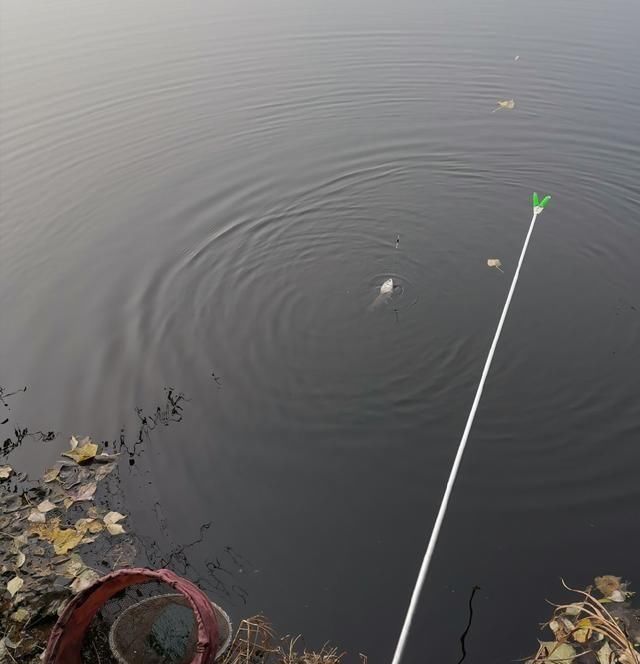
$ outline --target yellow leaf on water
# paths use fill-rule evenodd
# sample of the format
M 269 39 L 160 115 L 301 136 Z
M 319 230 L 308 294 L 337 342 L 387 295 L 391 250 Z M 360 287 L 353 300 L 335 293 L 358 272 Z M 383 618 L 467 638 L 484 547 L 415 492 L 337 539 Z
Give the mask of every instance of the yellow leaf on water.
M 47 499 L 43 501 L 37 506 L 37 510 L 42 513 L 45 514 L 50 511 L 56 508 L 56 505 L 51 502 Z
M 63 555 L 78 545 L 81 541 L 84 535 L 74 529 L 58 529 L 55 533 L 52 541 L 56 555 Z
M 86 531 L 79 532 L 74 528 L 68 528 L 66 529 L 60 528 L 60 518 L 55 518 L 46 524 L 33 524 L 30 528 L 30 533 L 37 534 L 42 539 L 52 543 L 56 554 L 61 555 L 65 554 L 80 543 Z
M 24 608 L 19 608 L 11 615 L 11 619 L 17 622 L 21 623 L 25 623 L 29 620 L 30 616 L 28 611 Z
M 77 594 L 91 585 L 101 577 L 93 569 L 85 568 L 73 581 L 70 586 L 73 593 Z
M 80 555 L 76 553 L 72 553 L 69 560 L 63 569 L 61 575 L 68 578 L 76 578 L 86 567 L 86 566 Z
M 589 618 L 583 618 L 576 623 L 576 629 L 572 632 L 572 639 L 579 643 L 586 643 L 590 639 L 592 632 L 592 624 Z
M 97 488 L 97 482 L 90 482 L 85 485 L 83 485 L 77 489 L 77 490 L 73 495 L 75 502 L 80 501 L 91 500 L 93 497 Z
M 21 589 L 24 583 L 23 579 L 17 576 L 16 576 L 7 583 L 7 590 L 13 598 L 17 592 Z
M 554 641 L 540 644 L 545 648 L 546 659 L 541 660 L 541 664 L 572 664 L 573 661 L 577 654 L 574 648 L 570 645 L 566 643 L 560 644 Z
M 498 110 L 503 109 L 512 110 L 515 106 L 515 102 L 512 98 L 508 100 L 501 100 L 496 103 L 498 103 L 498 107 L 494 110 L 494 112 Z
M 97 482 L 90 482 L 80 486 L 72 492 L 64 499 L 63 503 L 66 509 L 67 509 L 75 502 L 91 500 L 93 497 L 97 488 Z
M 44 483 L 48 483 L 54 481 L 58 476 L 60 472 L 61 468 L 59 467 L 54 467 L 47 470 L 44 474 L 42 479 Z
M 616 660 L 615 656 L 608 641 L 605 641 L 604 644 L 600 649 L 597 654 L 599 664 L 613 664 Z
M 121 514 L 117 512 L 110 512 L 104 516 L 103 520 L 109 533 L 112 535 L 117 535 L 126 533 L 124 529 L 118 522 L 126 518 L 126 516 Z
M 81 445 L 78 445 L 76 440 L 76 447 L 72 446 L 71 450 L 62 453 L 62 455 L 72 459 L 77 463 L 80 464 L 84 463 L 94 458 L 98 451 L 98 447 L 95 443 L 87 442 Z
M 93 518 L 81 518 L 76 521 L 75 526 L 76 530 L 83 533 L 90 532 L 88 533 L 95 534 L 101 532 L 103 529 L 103 524 L 100 520 Z
M 107 531 L 112 535 L 116 535 L 125 534 L 125 531 L 123 527 L 119 524 L 110 524 L 108 525 L 107 526 Z
M 126 518 L 126 516 L 118 512 L 113 512 L 113 511 L 106 514 L 103 518 L 104 523 L 108 525 L 116 523 Z
M 45 513 L 39 511 L 33 508 L 29 514 L 27 520 L 32 523 L 46 523 L 46 518 Z

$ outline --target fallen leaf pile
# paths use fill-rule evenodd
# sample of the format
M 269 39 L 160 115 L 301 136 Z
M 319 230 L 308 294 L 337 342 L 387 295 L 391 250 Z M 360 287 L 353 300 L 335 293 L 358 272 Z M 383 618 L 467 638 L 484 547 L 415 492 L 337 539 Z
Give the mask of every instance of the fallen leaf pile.
M 631 604 L 632 594 L 620 577 L 608 575 L 595 578 L 595 587 L 590 587 L 583 591 L 573 591 L 580 597 L 576 602 L 558 606 L 547 626 L 553 634 L 553 640 L 540 642 L 539 648 L 533 659 L 528 660 L 527 664 L 640 664 L 640 610 L 634 609 Z
M 37 661 L 52 625 L 66 601 L 72 596 L 90 585 L 102 575 L 85 563 L 79 552 L 83 545 L 93 544 L 99 537 L 114 538 L 126 534 L 124 526 L 125 515 L 105 509 L 93 503 L 99 484 L 117 468 L 117 456 L 101 453 L 99 446 L 87 438 L 80 441 L 73 437 L 69 448 L 53 468 L 47 470 L 39 482 L 28 482 L 25 475 L 16 473 L 10 466 L 0 466 L 0 624 L 4 627 L 0 632 L 0 662 L 5 660 L 2 655 L 8 653 L 7 661 Z M 112 567 L 108 556 L 104 557 L 110 568 L 131 566 L 135 553 L 135 547 L 112 547 L 119 557 Z

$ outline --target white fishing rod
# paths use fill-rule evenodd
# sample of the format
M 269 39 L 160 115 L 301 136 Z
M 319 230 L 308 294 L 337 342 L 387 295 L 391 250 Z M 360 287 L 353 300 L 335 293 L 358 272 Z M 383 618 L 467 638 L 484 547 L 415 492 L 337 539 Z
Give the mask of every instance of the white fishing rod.
M 395 651 L 392 664 L 400 664 L 406 645 L 410 629 L 429 568 L 447 508 L 463 455 L 494 355 L 495 351 L 508 311 L 537 217 L 544 209 L 552 196 L 545 196 L 542 201 L 538 201 L 538 196 L 535 192 L 532 197 L 533 207 L 533 214 L 516 269 L 484 366 L 476 393 L 467 420 L 449 476 L 431 535 L 414 588 L 409 606 L 398 642 Z

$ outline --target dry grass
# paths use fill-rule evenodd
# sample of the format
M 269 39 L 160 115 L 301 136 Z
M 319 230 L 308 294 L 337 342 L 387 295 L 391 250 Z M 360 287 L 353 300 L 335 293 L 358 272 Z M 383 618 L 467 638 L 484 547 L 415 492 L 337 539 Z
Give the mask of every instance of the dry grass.
M 325 645 L 320 652 L 310 652 L 305 649 L 302 654 L 298 654 L 295 648 L 296 644 L 300 637 L 299 636 L 290 640 L 287 650 L 281 647 L 279 647 L 276 660 L 278 664 L 338 664 L 344 655 L 344 653 L 339 654 L 336 648 L 329 648 Z
M 221 660 L 220 664 L 262 664 L 268 661 L 269 656 L 277 652 L 274 646 L 274 634 L 270 624 L 263 616 L 258 615 L 241 621 L 239 625 L 230 648 Z
M 603 603 L 592 595 L 590 588 L 584 591 L 572 589 L 563 582 L 565 588 L 581 596 L 581 602 L 555 606 L 554 617 L 571 614 L 576 616 L 576 624 L 573 630 L 569 631 L 560 638 L 557 638 L 557 648 L 563 643 L 574 643 L 576 634 L 580 629 L 586 619 L 589 630 L 607 640 L 615 655 L 615 661 L 624 664 L 640 664 L 640 655 L 617 620 L 611 615 Z M 541 664 L 549 661 L 549 655 L 553 656 L 553 652 L 547 652 L 546 646 L 542 644 L 530 664 Z
M 287 643 L 276 645 L 276 638 L 272 627 L 262 615 L 243 620 L 240 624 L 230 648 L 219 664 L 340 664 L 344 653 L 340 653 L 337 649 L 325 645 L 319 652 L 309 651 L 305 648 L 302 653 L 298 653 L 296 646 L 301 637 L 282 639 Z M 367 664 L 367 658 L 361 654 L 361 664 Z

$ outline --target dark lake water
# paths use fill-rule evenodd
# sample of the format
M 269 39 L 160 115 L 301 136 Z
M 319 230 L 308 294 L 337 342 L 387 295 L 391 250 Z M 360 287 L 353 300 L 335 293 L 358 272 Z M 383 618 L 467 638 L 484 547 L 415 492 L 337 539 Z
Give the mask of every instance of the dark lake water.
M 132 529 L 164 554 L 186 545 L 191 577 L 221 583 L 212 593 L 237 619 L 262 610 L 282 632 L 303 633 L 312 647 L 329 640 L 373 663 L 390 660 L 450 467 L 529 222 L 531 190 L 554 194 L 552 204 L 539 219 L 484 395 L 413 630 L 406 662 L 458 662 L 471 587 L 479 584 L 467 646 L 469 663 L 509 662 L 532 653 L 550 600 L 560 595 L 560 577 L 580 587 L 602 572 L 640 579 L 640 49 L 638 0 L 513 0 L 205 2 L 92 0 L 4 0 L 0 25 L 1 104 L 0 381 L 6 392 L 29 387 L 6 400 L 1 431 L 9 463 L 37 475 L 59 454 L 71 433 L 124 443 L 134 456 L 120 473 Z M 391 301 L 370 309 L 378 287 L 390 275 L 402 286 Z M 15 428 L 57 433 L 51 442 L 15 435 Z M 498 100 L 514 98 L 516 108 L 492 113 Z M 166 409 L 169 386 L 182 418 Z M 490 257 L 502 259 L 504 275 L 486 266 Z

